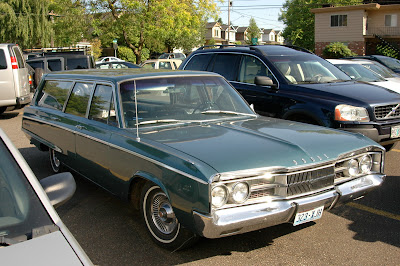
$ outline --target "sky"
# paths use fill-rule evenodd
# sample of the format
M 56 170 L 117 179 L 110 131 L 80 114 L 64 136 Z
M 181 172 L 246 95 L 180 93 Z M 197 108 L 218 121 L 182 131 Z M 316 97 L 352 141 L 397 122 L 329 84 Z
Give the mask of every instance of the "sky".
M 252 16 L 254 18 L 259 28 L 271 29 L 280 30 L 284 29 L 284 24 L 278 20 L 279 15 L 281 12 L 282 5 L 287 1 L 285 0 L 231 0 L 232 4 L 230 15 L 231 24 L 235 26 L 249 26 L 249 21 Z M 219 16 L 224 24 L 228 24 L 228 0 L 224 0 L 223 4 L 219 3 L 218 5 L 220 9 L 220 14 Z

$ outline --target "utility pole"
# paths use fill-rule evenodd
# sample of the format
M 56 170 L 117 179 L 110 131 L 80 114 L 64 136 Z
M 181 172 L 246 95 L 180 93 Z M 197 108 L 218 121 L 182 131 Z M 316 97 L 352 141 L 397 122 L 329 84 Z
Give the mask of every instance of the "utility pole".
M 232 4 L 232 1 L 230 0 L 228 0 L 228 46 L 230 43 L 230 8 Z

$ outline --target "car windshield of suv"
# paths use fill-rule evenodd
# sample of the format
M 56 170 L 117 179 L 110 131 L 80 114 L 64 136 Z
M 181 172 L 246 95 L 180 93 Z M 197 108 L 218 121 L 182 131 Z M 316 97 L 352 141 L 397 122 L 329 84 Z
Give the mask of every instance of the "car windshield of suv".
M 359 64 L 335 64 L 336 66 L 348 75 L 353 79 L 358 81 L 371 82 L 386 81 L 381 76 L 369 70 L 363 66 Z
M 396 74 L 390 69 L 378 63 L 377 64 L 373 63 L 365 63 L 361 64 L 366 68 L 378 74 L 384 78 L 391 78 L 395 77 Z
M 136 81 L 136 99 L 135 96 L 135 81 L 124 82 L 120 85 L 120 89 L 124 118 L 126 127 L 131 128 L 136 127 L 136 113 L 135 98 L 137 101 L 137 111 L 138 125 L 142 126 L 158 124 L 183 123 L 203 122 L 213 120 L 242 118 L 256 115 L 235 90 L 221 77 L 205 76 L 192 76 L 188 77 L 173 77 L 144 79 Z
M 381 56 L 377 56 L 375 57 L 385 65 L 391 69 L 394 70 L 399 70 L 400 68 L 400 61 L 397 59 L 389 57 Z
M 0 247 L 14 244 L 16 242 L 27 240 L 32 238 L 33 230 L 49 225 L 53 224 L 51 220 L 34 191 L 30 185 L 21 169 L 2 140 L 0 140 L 0 242 Z
M 282 74 L 290 84 L 320 83 L 327 83 L 347 81 L 351 80 L 351 78 L 334 66 L 325 60 L 321 58 L 314 55 L 308 54 L 302 55 L 295 55 L 283 56 L 281 55 L 277 56 L 275 55 L 267 57 L 276 67 Z

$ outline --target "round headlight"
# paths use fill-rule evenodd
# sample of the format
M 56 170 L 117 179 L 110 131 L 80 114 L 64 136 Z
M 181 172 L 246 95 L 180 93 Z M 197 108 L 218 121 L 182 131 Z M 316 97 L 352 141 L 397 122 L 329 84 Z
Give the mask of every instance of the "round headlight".
M 359 164 L 357 160 L 355 159 L 351 159 L 348 163 L 347 168 L 348 168 L 347 170 L 349 175 L 351 176 L 355 176 L 359 174 Z
M 224 205 L 227 201 L 227 190 L 225 186 L 216 186 L 212 189 L 211 193 L 211 197 L 212 205 L 216 207 L 220 207 Z
M 249 195 L 249 187 L 247 183 L 241 182 L 237 182 L 239 183 L 234 184 L 232 188 L 232 200 L 236 203 L 242 203 L 246 201 L 248 199 Z
M 362 157 L 359 163 L 359 165 L 360 169 L 363 174 L 367 174 L 370 173 L 372 166 L 373 163 L 372 158 L 370 155 L 366 155 Z

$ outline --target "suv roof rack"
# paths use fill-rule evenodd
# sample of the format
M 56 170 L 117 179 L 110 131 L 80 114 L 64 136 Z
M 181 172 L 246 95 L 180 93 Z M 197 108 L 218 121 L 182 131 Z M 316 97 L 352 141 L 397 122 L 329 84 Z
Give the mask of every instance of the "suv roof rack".
M 248 45 L 238 45 L 234 44 L 230 45 L 224 44 L 217 44 L 213 45 L 206 45 L 199 48 L 196 50 L 201 50 L 214 48 L 221 49 L 232 47 L 248 47 Z

